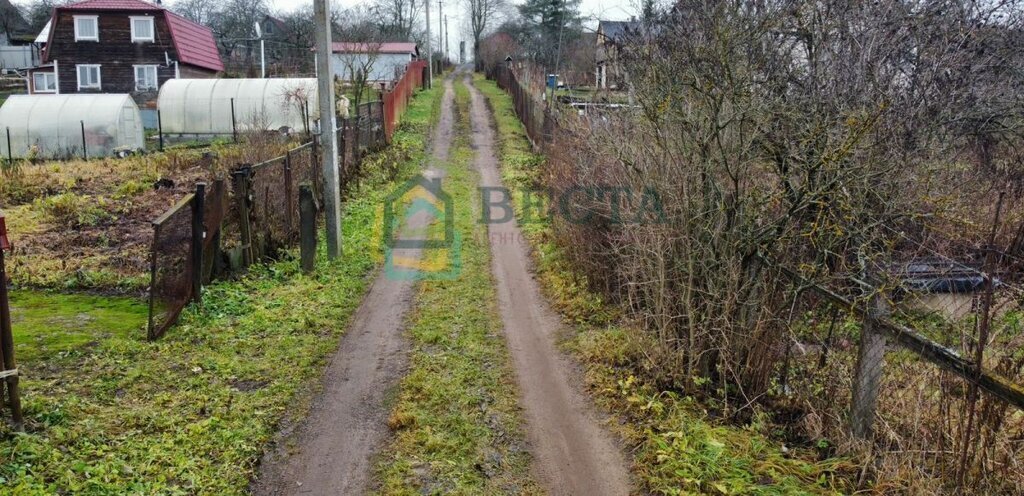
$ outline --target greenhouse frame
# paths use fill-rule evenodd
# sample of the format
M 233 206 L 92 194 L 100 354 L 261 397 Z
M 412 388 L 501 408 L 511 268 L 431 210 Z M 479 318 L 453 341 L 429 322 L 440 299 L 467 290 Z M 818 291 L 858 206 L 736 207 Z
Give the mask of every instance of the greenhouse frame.
M 4 158 L 90 158 L 110 156 L 120 152 L 132 152 L 145 150 L 144 132 L 140 111 L 129 94 L 68 94 L 64 95 L 11 95 L 0 109 L 0 155 Z
M 162 133 L 167 134 L 194 135 L 228 135 L 248 131 L 278 131 L 286 128 L 297 131 L 304 131 L 319 116 L 317 100 L 317 83 L 315 78 L 273 78 L 269 79 L 180 79 L 170 80 L 161 87 L 158 98 Z

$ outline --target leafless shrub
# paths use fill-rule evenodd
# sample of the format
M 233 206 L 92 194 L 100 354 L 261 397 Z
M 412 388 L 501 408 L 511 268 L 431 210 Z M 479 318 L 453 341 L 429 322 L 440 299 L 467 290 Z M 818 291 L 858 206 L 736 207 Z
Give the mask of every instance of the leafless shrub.
M 984 229 L 995 192 L 1008 190 L 1020 198 L 1022 104 L 1019 43 L 1024 38 L 1020 2 L 912 1 L 851 2 L 773 0 L 757 2 L 686 1 L 676 3 L 663 22 L 646 24 L 622 53 L 637 108 L 589 121 L 561 117 L 550 145 L 549 183 L 557 188 L 630 192 L 631 198 L 610 199 L 610 195 L 579 195 L 578 208 L 599 214 L 585 222 L 557 221 L 556 230 L 592 283 L 625 303 L 662 345 L 649 355 L 656 378 L 664 384 L 718 399 L 726 415 L 742 418 L 749 406 L 773 397 L 795 396 L 786 385 L 791 364 L 800 363 L 792 343 L 824 342 L 820 328 L 808 329 L 803 315 L 820 313 L 823 305 L 765 261 L 799 270 L 805 278 L 861 301 L 872 291 L 863 284 L 867 276 L 911 246 L 961 255 L 982 244 Z M 927 456 L 894 456 L 888 467 L 910 466 L 879 475 L 915 479 L 950 474 L 934 450 L 957 450 L 932 422 L 943 413 L 918 409 L 922 414 L 901 419 L 878 435 L 888 453 L 931 453 Z M 814 428 L 839 435 L 843 421 L 835 396 L 849 397 L 849 367 L 816 376 L 834 381 L 823 386 L 830 395 L 805 403 L 815 411 Z M 942 384 L 939 376 L 907 364 L 900 380 L 917 379 L 923 385 L 890 401 L 888 407 L 909 408 L 927 402 Z M 1007 442 L 997 425 L 1008 417 L 994 406 L 984 406 L 988 447 Z M 665 214 L 660 220 L 622 221 L 644 215 L 643 191 L 656 190 Z M 991 473 L 991 460 L 1009 457 L 1000 467 L 1019 466 L 1016 447 L 989 455 L 974 473 Z M 1013 238 L 1024 210 L 1014 207 L 1005 218 L 1017 220 L 999 234 L 1007 242 Z M 1000 491 L 1014 483 L 980 475 L 974 482 Z M 947 419 L 964 404 L 958 400 L 945 405 Z

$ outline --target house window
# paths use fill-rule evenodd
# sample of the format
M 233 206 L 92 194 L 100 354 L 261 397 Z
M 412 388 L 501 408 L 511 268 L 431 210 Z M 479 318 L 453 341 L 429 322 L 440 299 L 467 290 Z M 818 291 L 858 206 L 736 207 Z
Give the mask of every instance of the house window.
M 86 89 L 101 89 L 101 76 L 100 65 L 77 65 L 78 87 L 79 90 Z
M 49 72 L 37 72 L 33 74 L 33 93 L 55 93 L 57 88 L 56 83 L 56 77 L 55 73 Z
M 158 88 L 157 67 L 156 65 L 134 65 L 135 75 L 135 85 L 136 91 L 156 90 Z
M 154 41 L 154 22 L 152 17 L 130 17 L 132 42 L 150 42 Z
M 99 41 L 98 28 L 98 16 L 74 16 L 75 41 Z

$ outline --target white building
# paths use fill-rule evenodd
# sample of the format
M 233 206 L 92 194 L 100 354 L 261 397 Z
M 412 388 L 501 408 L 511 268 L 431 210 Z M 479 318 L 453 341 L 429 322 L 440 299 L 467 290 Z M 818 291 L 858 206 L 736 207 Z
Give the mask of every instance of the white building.
M 358 43 L 342 42 L 333 43 L 333 52 L 332 69 L 335 75 L 341 79 L 346 81 L 354 79 L 353 75 L 363 71 L 368 72 L 367 82 L 384 83 L 391 82 L 400 79 L 406 68 L 407 64 L 419 58 L 419 54 L 417 44 L 410 42 Z

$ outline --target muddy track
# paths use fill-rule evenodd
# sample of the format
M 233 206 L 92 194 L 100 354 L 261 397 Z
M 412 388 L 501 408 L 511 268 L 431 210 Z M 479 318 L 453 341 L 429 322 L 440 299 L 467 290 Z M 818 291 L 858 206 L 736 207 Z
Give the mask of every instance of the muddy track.
M 561 331 L 561 320 L 543 298 L 539 286 L 532 276 L 528 247 L 514 218 L 511 222 L 489 225 L 489 236 L 492 253 L 492 270 L 496 278 L 503 329 L 513 360 L 522 396 L 528 439 L 534 459 L 534 473 L 551 495 L 625 495 L 630 493 L 629 476 L 624 456 L 610 435 L 601 426 L 601 420 L 583 392 L 579 369 L 557 348 L 556 341 Z M 471 96 L 472 141 L 476 152 L 475 165 L 480 174 L 482 187 L 502 187 L 495 150 L 495 142 L 490 112 L 482 95 L 467 78 Z
M 404 334 L 406 315 L 414 300 L 415 282 L 409 278 L 391 278 L 383 270 L 376 278 L 357 310 L 337 350 L 330 359 L 322 380 L 322 392 L 313 400 L 309 414 L 292 433 L 277 440 L 275 447 L 262 457 L 260 477 L 251 488 L 256 495 L 353 495 L 366 493 L 370 486 L 374 457 L 387 439 L 388 401 L 407 369 L 409 344 Z M 433 164 L 424 175 L 443 175 L 437 165 L 446 162 L 453 135 L 453 92 L 450 79 L 445 82 L 440 118 L 429 149 Z M 426 227 L 428 218 L 409 218 L 405 228 L 415 232 Z M 417 261 L 421 256 L 418 249 L 395 250 L 394 256 Z

